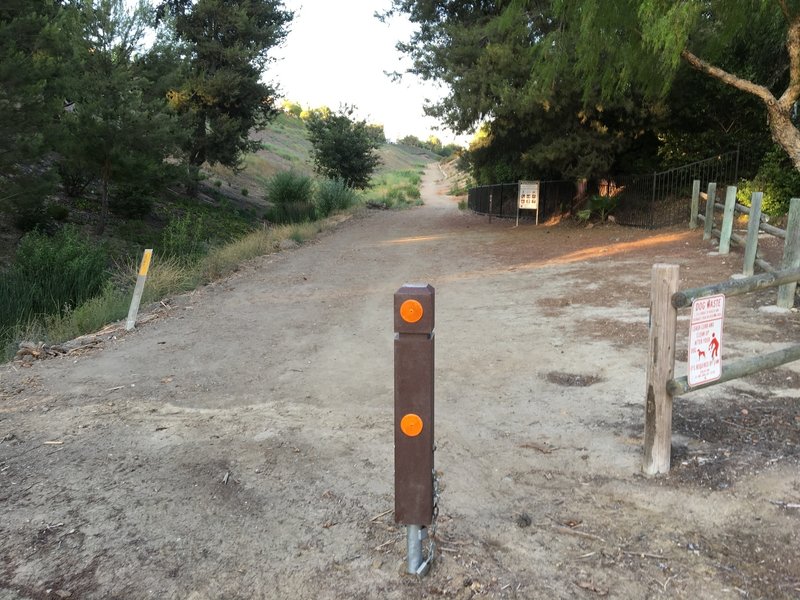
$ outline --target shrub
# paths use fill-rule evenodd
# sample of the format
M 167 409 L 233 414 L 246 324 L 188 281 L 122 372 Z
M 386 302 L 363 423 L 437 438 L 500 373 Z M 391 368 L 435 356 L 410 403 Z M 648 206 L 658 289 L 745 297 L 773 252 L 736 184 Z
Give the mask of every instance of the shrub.
M 241 188 L 241 194 L 246 197 L 249 195 L 249 189 L 247 188 Z
M 750 206 L 752 192 L 763 191 L 762 212 L 768 215 L 775 216 L 787 214 L 791 198 L 800 196 L 800 173 L 793 166 L 785 152 L 780 148 L 776 147 L 765 155 L 754 179 L 741 181 L 737 193 L 737 198 L 744 206 Z
M 190 211 L 182 216 L 177 216 L 170 220 L 162 232 L 162 237 L 160 247 L 163 256 L 190 262 L 196 260 L 207 251 L 207 236 L 205 232 L 203 215 L 198 212 Z
M 388 190 L 384 198 L 385 204 L 389 207 L 402 204 L 406 204 L 407 200 L 404 190 L 400 188 L 393 188 Z
M 418 186 L 412 183 L 407 185 L 403 187 L 403 190 L 408 197 L 409 198 L 414 200 L 418 200 L 422 197 Z
M 418 171 L 406 170 L 408 171 L 403 171 L 398 174 L 407 179 L 412 186 L 418 186 L 421 181 L 421 176 Z
M 46 208 L 46 213 L 49 218 L 55 221 L 62 222 L 66 221 L 69 215 L 69 209 L 63 205 L 55 204 L 49 204 Z
M 109 209 L 115 214 L 126 219 L 138 219 L 146 216 L 151 212 L 155 199 L 153 187 L 146 182 L 138 183 L 131 182 L 118 186 L 114 193 L 109 197 Z
M 312 200 L 313 182 L 309 176 L 292 171 L 285 171 L 277 173 L 266 184 L 267 199 L 273 205 L 268 214 L 271 221 L 278 223 L 298 223 L 314 219 L 316 210 Z
M 337 211 L 345 210 L 355 204 L 358 199 L 358 195 L 352 188 L 348 187 L 344 181 L 340 179 L 326 179 L 318 182 L 317 187 L 316 205 L 318 217 L 323 218 Z
M 606 218 L 617 208 L 619 197 L 604 196 L 600 195 L 592 195 L 586 204 L 586 208 L 577 212 L 576 215 L 580 221 L 587 221 L 594 216 L 598 216 L 601 222 L 605 222 Z

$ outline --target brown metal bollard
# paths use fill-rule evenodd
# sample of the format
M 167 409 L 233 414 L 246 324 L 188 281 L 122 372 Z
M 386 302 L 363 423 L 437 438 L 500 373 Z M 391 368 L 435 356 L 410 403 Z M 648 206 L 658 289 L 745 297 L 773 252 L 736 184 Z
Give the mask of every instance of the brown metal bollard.
M 395 368 L 394 434 L 395 448 L 395 522 L 407 526 L 408 558 L 408 572 L 419 575 L 426 574 L 433 559 L 433 543 L 429 544 L 428 556 L 423 560 L 422 541 L 428 536 L 427 528 L 433 524 L 435 507 L 434 464 L 434 311 L 435 289 L 429 285 L 414 285 L 406 284 L 394 294 L 394 321 L 395 339 L 394 346 Z

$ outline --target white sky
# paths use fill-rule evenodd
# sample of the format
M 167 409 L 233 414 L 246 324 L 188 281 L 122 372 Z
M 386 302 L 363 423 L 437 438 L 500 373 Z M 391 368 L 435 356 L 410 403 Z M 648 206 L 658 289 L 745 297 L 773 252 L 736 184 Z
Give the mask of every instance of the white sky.
M 407 74 L 401 82 L 394 83 L 383 72 L 405 71 L 411 61 L 394 48 L 397 41 L 407 41 L 414 27 L 403 17 L 396 17 L 384 24 L 374 17 L 375 11 L 384 11 L 390 5 L 390 0 L 284 0 L 285 7 L 295 13 L 286 42 L 270 54 L 279 60 L 270 65 L 265 78 L 277 84 L 283 97 L 309 107 L 327 106 L 336 111 L 341 104 L 356 105 L 359 118 L 383 125 L 387 138 L 394 140 L 409 134 L 425 139 L 433 133 L 444 143 L 456 141 L 466 144 L 466 138 L 456 139 L 453 133 L 441 127 L 435 119 L 423 115 L 423 108 L 426 98 L 435 100 L 445 95 L 445 90 Z

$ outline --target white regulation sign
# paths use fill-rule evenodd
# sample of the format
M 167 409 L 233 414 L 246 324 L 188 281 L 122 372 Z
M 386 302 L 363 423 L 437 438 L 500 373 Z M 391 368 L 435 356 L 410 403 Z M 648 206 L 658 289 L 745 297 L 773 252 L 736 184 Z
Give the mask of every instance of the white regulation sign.
M 539 190 L 540 186 L 539 181 L 520 181 L 519 184 L 518 209 L 532 209 L 538 211 L 539 197 Z
M 689 339 L 688 370 L 688 386 L 695 386 L 714 381 L 720 378 L 722 369 L 721 356 L 725 298 L 723 294 L 695 299 L 692 304 L 692 309 Z

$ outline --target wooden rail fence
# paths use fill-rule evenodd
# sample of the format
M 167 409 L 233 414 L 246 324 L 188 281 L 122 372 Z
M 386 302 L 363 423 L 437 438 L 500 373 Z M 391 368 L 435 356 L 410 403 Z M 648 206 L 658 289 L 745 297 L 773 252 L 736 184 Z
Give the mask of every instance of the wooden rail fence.
M 722 293 L 729 297 L 768 288 L 791 286 L 792 300 L 800 277 L 800 265 L 755 276 L 679 291 L 679 265 L 655 264 L 651 273 L 651 298 L 643 458 L 643 471 L 650 476 L 669 472 L 672 432 L 672 407 L 674 395 L 707 387 L 800 359 L 800 344 L 753 358 L 744 359 L 728 364 L 723 363 L 719 379 L 693 387 L 689 386 L 687 377 L 674 377 L 675 350 L 678 309 L 691 306 L 695 300 Z M 794 210 L 800 207 L 800 200 L 792 199 Z M 709 199 L 714 197 L 713 190 L 709 190 Z
M 776 267 L 767 262 L 758 252 L 758 238 L 761 231 L 771 234 L 784 239 L 784 251 L 780 269 L 800 268 L 800 199 L 791 198 L 786 231 L 766 223 L 761 212 L 763 192 L 754 192 L 751 197 L 751 207 L 746 207 L 736 202 L 736 186 L 727 186 L 724 204 L 716 202 L 717 192 L 716 183 L 709 183 L 705 197 L 706 203 L 704 215 L 699 213 L 700 196 L 700 180 L 694 180 L 692 193 L 691 214 L 689 226 L 693 229 L 698 227 L 698 221 L 704 222 L 704 239 L 709 240 L 713 237 L 719 238 L 719 254 L 729 254 L 731 241 L 744 249 L 743 276 L 748 277 L 754 275 L 756 265 L 766 272 L 776 271 Z M 782 308 L 791 308 L 794 303 L 796 283 L 790 283 L 779 287 L 777 305 Z M 733 232 L 734 213 L 748 214 L 748 229 L 746 239 Z M 719 228 L 715 227 L 715 210 L 718 208 L 722 210 L 722 222 Z

